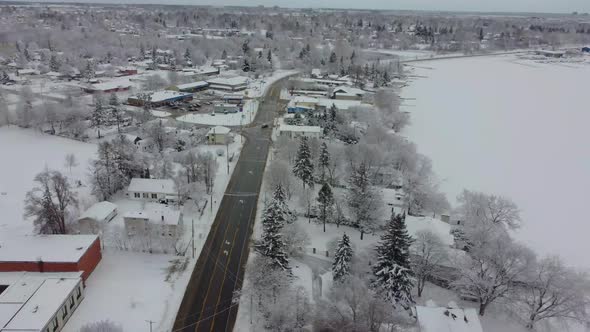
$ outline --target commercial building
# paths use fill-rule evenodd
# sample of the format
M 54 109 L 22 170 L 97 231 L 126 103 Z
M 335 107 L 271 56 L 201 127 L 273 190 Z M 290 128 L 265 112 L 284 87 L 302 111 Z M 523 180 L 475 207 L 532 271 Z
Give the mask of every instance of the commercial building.
M 24 273 L 0 273 L 0 295 L 0 332 L 58 332 L 62 330 L 68 320 L 84 298 L 84 287 L 80 272 L 76 273 Z
M 156 107 L 171 103 L 180 102 L 185 102 L 189 101 L 193 99 L 193 95 L 189 93 L 180 92 L 168 90 L 164 90 L 151 93 L 148 98 L 149 103 L 153 106 Z M 128 98 L 128 104 L 135 106 L 143 106 L 146 100 L 140 96 L 134 96 Z
M 37 235 L 25 236 L 5 235 L 0 238 L 0 272 L 16 272 L 20 271 L 35 272 L 72 272 L 81 271 L 85 281 L 99 263 L 102 257 L 99 237 L 95 235 Z
M 90 86 L 83 87 L 83 90 L 88 93 L 111 93 L 116 92 L 127 91 L 131 88 L 132 84 L 130 83 L 128 79 L 119 79 L 108 82 L 99 83 L 88 85 Z
M 209 88 L 211 89 L 227 91 L 241 91 L 247 89 L 248 77 L 234 76 L 236 77 L 225 78 L 221 77 L 212 79 L 207 81 L 209 84 Z
M 203 81 L 199 81 L 195 82 L 177 85 L 169 88 L 168 90 L 172 90 L 177 91 L 188 93 L 193 93 L 207 89 L 208 85 L 209 85 L 207 82 Z

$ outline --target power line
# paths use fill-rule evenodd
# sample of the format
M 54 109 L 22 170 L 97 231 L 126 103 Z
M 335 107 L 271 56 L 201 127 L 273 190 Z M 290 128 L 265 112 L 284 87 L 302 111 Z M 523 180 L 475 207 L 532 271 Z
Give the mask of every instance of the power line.
M 194 326 L 198 324 L 203 321 L 208 320 L 226 311 L 231 309 L 239 304 L 240 303 L 234 303 L 228 307 L 214 314 L 187 325 L 175 330 L 170 331 L 173 332 L 177 332 L 182 330 L 188 327 Z

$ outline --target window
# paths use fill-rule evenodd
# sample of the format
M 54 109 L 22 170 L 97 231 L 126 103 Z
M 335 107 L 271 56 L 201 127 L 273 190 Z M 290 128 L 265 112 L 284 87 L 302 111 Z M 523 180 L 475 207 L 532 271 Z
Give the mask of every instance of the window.
M 58 317 L 56 316 L 53 321 L 53 329 L 52 331 L 54 332 L 58 330 Z
M 143 193 L 143 198 L 148 198 L 148 196 L 149 198 L 148 193 Z
M 152 199 L 157 199 L 157 194 L 152 193 L 151 196 Z
M 81 295 L 81 291 L 79 287 L 76 289 L 76 299 L 80 299 Z
M 140 193 L 134 193 L 134 197 L 136 198 L 140 198 Z
M 74 307 L 75 303 L 75 301 L 73 295 L 70 297 L 70 309 L 72 309 Z
M 62 319 L 66 319 L 65 318 L 68 314 L 67 306 L 64 306 L 63 308 L 63 312 Z

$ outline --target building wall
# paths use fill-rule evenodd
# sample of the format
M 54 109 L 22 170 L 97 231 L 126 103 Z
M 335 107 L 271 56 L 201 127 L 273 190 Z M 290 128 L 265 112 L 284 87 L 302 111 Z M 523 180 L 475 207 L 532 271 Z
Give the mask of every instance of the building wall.
M 100 238 L 97 238 L 93 244 L 91 245 L 78 262 L 77 267 L 77 271 L 83 271 L 83 280 L 87 280 L 87 279 L 94 270 L 102 258 L 101 247 L 100 242 Z
M 66 323 L 72 315 L 79 305 L 84 298 L 84 289 L 83 284 L 81 281 L 73 292 L 69 294 L 66 300 L 58 310 L 42 331 L 54 331 L 58 332 L 62 330 Z
M 124 220 L 125 227 L 126 231 L 129 236 L 142 235 L 146 235 L 149 231 L 148 226 L 149 228 L 149 221 L 145 219 L 139 218 L 131 218 L 125 217 Z
M 320 138 L 320 133 L 312 132 L 301 132 L 285 131 L 281 131 L 279 136 L 289 137 L 287 138 L 293 139 L 298 138 L 302 136 L 305 136 L 309 138 Z
M 208 143 L 211 144 L 226 144 L 227 136 L 226 134 L 209 134 L 208 137 Z
M 136 200 L 159 201 L 158 200 L 164 199 L 166 198 L 166 194 L 162 193 L 155 193 L 141 192 L 137 192 L 129 191 L 128 194 L 129 198 Z M 136 197 L 136 194 L 139 194 L 139 197 Z
M 336 93 L 334 99 L 339 100 L 361 100 L 362 98 L 361 96 L 355 95 L 354 96 L 348 95 L 343 95 Z

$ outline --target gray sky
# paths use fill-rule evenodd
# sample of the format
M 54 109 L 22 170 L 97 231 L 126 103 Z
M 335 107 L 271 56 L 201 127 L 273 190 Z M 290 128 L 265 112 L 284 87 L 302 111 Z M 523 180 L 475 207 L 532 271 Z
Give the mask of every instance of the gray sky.
M 590 12 L 590 0 L 366 0 L 362 1 L 356 0 L 300 0 L 296 1 L 290 0 L 171 0 L 122 0 L 118 1 L 108 0 L 76 0 L 75 2 L 134 3 L 150 3 L 203 5 L 233 5 L 252 6 L 261 5 L 270 6 L 277 5 L 283 7 L 307 7 L 379 9 L 422 10 L 463 11 L 521 12 L 537 12 L 570 13 L 574 11 L 583 12 Z M 38 0 L 34 2 L 52 2 L 45 0 Z

